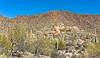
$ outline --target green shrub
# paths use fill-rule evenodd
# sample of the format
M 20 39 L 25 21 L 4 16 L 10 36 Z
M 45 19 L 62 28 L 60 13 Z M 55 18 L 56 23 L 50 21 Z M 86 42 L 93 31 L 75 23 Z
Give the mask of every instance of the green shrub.
M 30 52 L 34 51 L 33 52 L 34 54 L 38 54 L 41 55 L 39 54 L 44 55 L 50 56 L 53 51 L 54 46 L 50 39 L 44 38 L 41 39 L 35 39 L 35 40 L 32 45 L 33 45 L 33 47 L 31 51 Z
M 7 54 L 7 55 L 11 52 L 12 46 L 12 42 L 9 40 L 10 39 L 4 36 L 6 35 L 0 34 L 0 45 L 3 46 L 4 50 L 3 48 L 3 53 Z
M 62 50 L 66 48 L 66 44 L 64 40 L 62 39 L 58 39 L 57 42 L 58 48 L 56 49 L 61 50 Z
M 17 50 L 25 52 L 24 51 L 27 49 L 25 48 L 29 48 L 24 44 L 26 44 L 26 40 L 30 38 L 27 36 L 27 31 L 28 33 L 27 28 L 27 27 L 22 24 L 19 25 L 15 27 L 17 28 L 13 31 L 12 32 L 12 36 L 11 34 L 12 38 L 13 41 L 11 42 L 14 43 L 13 46 L 13 50 Z
M 90 56 L 93 55 L 94 55 L 98 54 L 96 55 L 100 54 L 100 42 L 98 43 L 89 43 L 87 49 L 88 52 Z
M 0 54 L 0 58 L 6 58 L 8 57 L 4 54 L 2 54 L 1 56 Z

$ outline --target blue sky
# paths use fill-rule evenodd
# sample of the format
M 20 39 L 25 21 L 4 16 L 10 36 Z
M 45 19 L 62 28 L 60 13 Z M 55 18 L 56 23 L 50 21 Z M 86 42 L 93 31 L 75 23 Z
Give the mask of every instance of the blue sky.
M 32 15 L 36 14 L 45 13 L 51 10 L 57 10 L 64 11 L 62 10 L 67 11 L 68 11 L 81 14 L 100 14 L 100 0 L 0 0 L 0 15 L 8 17 L 16 17 L 18 15 Z

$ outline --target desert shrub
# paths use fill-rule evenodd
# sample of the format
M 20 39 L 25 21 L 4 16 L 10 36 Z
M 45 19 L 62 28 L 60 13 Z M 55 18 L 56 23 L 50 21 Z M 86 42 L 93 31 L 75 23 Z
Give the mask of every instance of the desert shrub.
M 7 55 L 10 54 L 12 47 L 12 42 L 8 39 L 10 38 L 7 38 L 4 34 L 0 34 L 0 46 L 3 47 L 3 51 L 1 51 Z
M 87 47 L 87 50 L 90 56 L 100 55 L 100 42 L 96 43 L 89 43 Z
M 51 54 L 51 58 L 58 58 L 59 54 L 57 49 L 54 49 L 52 53 Z
M 41 55 L 45 55 L 50 56 L 53 50 L 54 46 L 50 39 L 44 38 L 40 39 L 35 39 L 32 45 L 34 46 L 32 48 L 31 46 L 31 51 L 29 51 L 35 53 L 33 54 Z
M 27 38 L 26 34 L 27 36 L 26 31 L 27 33 L 26 26 L 20 25 L 19 25 L 15 27 L 17 28 L 13 30 L 10 30 L 12 31 L 8 34 L 10 34 L 9 37 L 9 38 L 11 41 L 13 45 L 12 44 L 13 48 L 12 50 L 15 51 L 19 50 L 20 51 L 25 51 L 26 45 L 25 47 L 25 42 Z
M 6 58 L 8 57 L 4 54 L 2 54 L 1 53 L 0 58 Z
M 66 48 L 66 44 L 64 40 L 62 39 L 58 39 L 57 42 L 57 48 L 58 50 L 62 50 Z

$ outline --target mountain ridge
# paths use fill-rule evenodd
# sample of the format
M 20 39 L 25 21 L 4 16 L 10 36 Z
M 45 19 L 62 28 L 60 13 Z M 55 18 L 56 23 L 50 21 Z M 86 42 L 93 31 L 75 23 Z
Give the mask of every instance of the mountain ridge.
M 100 15 L 82 15 L 84 14 L 80 15 L 82 14 L 77 14 L 63 11 L 52 11 L 50 12 L 38 15 L 30 16 L 17 16 L 14 21 L 14 22 L 18 24 L 21 23 L 27 23 L 28 25 L 32 25 L 41 24 L 39 25 L 44 24 L 45 24 L 45 25 L 52 22 L 55 23 L 64 23 L 65 25 L 74 26 L 78 26 L 78 27 L 88 31 L 97 32 L 99 35 L 100 33 L 100 29 L 99 31 L 100 27 Z M 0 19 L 1 21 L 1 16 Z M 5 20 L 7 20 L 6 18 Z
M 67 12 L 60 12 L 56 11 L 58 12 L 49 12 L 45 14 L 43 14 L 36 16 L 27 16 L 19 17 L 21 16 L 17 17 L 18 21 L 23 22 L 27 22 L 25 23 L 32 24 L 34 20 L 36 24 L 36 22 L 41 23 L 45 23 L 49 21 L 51 22 L 51 21 L 55 23 L 55 22 L 58 23 L 62 22 L 63 23 L 66 25 L 74 26 L 74 25 L 79 27 L 85 30 L 95 32 L 94 30 L 96 29 L 96 32 L 100 34 L 100 29 L 99 31 L 100 27 L 99 28 L 100 24 L 100 16 L 98 15 L 85 15 L 75 14 Z

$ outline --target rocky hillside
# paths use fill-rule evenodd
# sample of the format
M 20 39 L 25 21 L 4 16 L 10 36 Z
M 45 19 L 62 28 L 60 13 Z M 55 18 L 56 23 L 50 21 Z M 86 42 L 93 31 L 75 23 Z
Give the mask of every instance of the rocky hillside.
M 9 29 L 11 29 L 15 27 L 16 21 L 16 20 L 9 19 L 1 16 L 0 19 L 0 32 L 5 32 Z
M 1 17 L 1 24 L 0 26 L 7 27 L 4 29 L 0 29 L 3 30 L 10 31 L 5 34 L 0 33 L 0 58 L 19 58 L 100 58 L 100 45 L 99 47 L 100 42 L 99 40 L 100 38 L 96 35 L 99 35 L 100 33 L 100 29 L 99 31 L 100 25 L 99 21 L 100 23 L 99 15 L 83 15 L 75 14 L 67 12 L 49 12 L 46 14 L 44 14 L 32 16 L 18 16 L 14 19 L 16 20 L 9 20 L 6 18 Z M 10 29 L 8 28 L 9 26 L 10 28 Z M 11 29 L 15 28 L 14 29 L 14 30 Z
M 51 21 L 53 23 L 60 23 L 58 22 L 63 23 L 66 25 L 71 26 L 77 26 L 82 29 L 89 31 L 93 33 L 97 33 L 100 34 L 100 16 L 98 15 L 83 15 L 75 14 L 67 12 L 59 12 L 55 11 L 57 12 L 49 12 L 45 14 L 38 15 L 34 16 L 17 16 L 16 21 L 17 19 L 17 23 L 21 23 L 20 22 L 24 23 L 28 23 L 30 25 L 34 25 L 38 24 L 43 25 L 47 25 L 49 23 L 50 25 Z
M 96 33 L 100 34 L 100 15 L 83 15 L 77 14 L 66 12 L 54 11 L 56 12 L 49 12 L 45 14 L 43 14 L 32 16 L 18 16 L 14 19 L 16 20 L 7 20 L 7 18 L 1 17 L 0 18 L 0 22 L 1 22 L 5 22 L 3 23 L 4 24 L 0 23 L 1 28 L 0 26 L 0 29 L 2 29 L 6 27 L 10 27 L 17 22 L 19 25 L 20 21 L 22 23 L 26 23 L 31 26 L 38 24 L 43 25 L 45 25 L 49 23 L 49 24 L 52 23 L 60 23 L 58 22 L 63 23 L 66 25 L 71 26 L 77 26 L 82 29 L 89 31 L 93 33 L 94 33 L 98 32 Z M 3 26 L 5 27 L 2 27 Z

